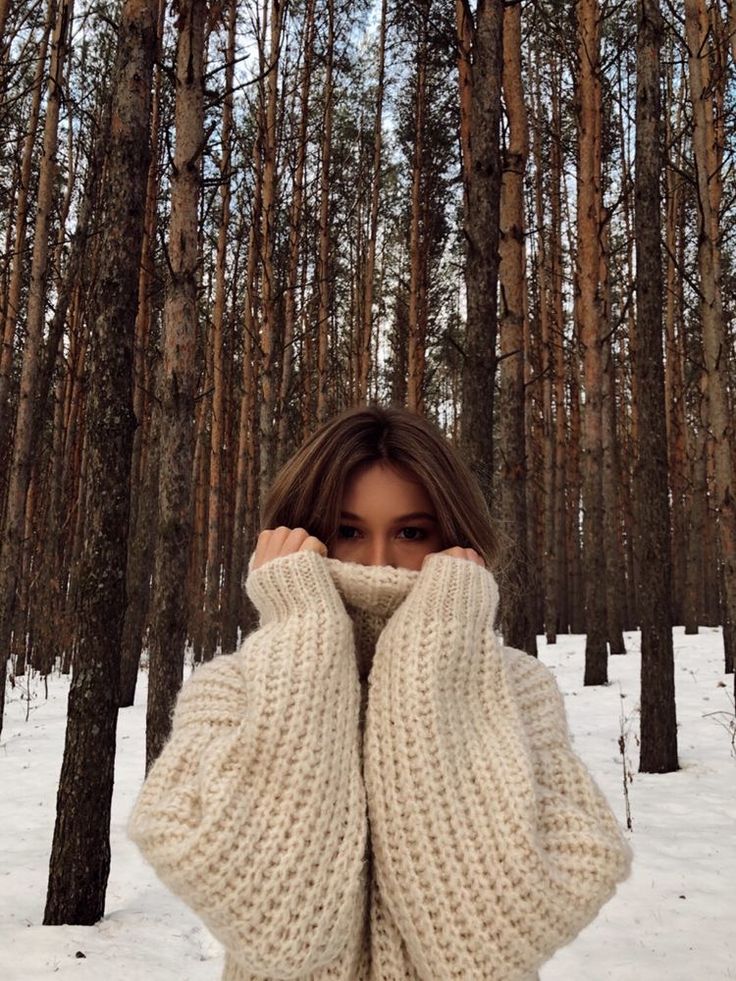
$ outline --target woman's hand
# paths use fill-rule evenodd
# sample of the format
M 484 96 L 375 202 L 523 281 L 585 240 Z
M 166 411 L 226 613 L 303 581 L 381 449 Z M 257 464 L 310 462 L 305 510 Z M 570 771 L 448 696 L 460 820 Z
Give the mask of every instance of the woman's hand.
M 284 526 L 280 526 L 273 530 L 262 530 L 259 535 L 256 547 L 252 570 L 256 569 L 270 560 L 296 552 L 309 550 L 316 551 L 326 557 L 328 548 L 317 538 L 311 535 L 303 528 L 290 529 Z
M 433 554 L 444 554 L 468 560 L 485 567 L 485 562 L 478 552 L 472 548 L 465 548 L 455 546 L 436 553 L 430 553 L 424 558 L 423 563 Z

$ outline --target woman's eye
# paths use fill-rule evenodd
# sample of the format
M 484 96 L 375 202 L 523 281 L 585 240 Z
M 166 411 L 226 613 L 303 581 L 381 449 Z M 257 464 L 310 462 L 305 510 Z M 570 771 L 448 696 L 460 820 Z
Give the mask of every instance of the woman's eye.
M 417 527 L 409 526 L 401 530 L 404 531 L 419 533 L 417 535 L 413 535 L 407 540 L 414 541 L 418 541 L 423 539 L 426 535 L 424 529 Z
M 408 526 L 400 530 L 403 532 L 410 532 L 409 536 L 404 539 L 407 541 L 420 541 L 427 537 L 424 529 L 412 526 Z M 338 528 L 338 536 L 343 539 L 352 540 L 358 536 L 353 534 L 353 532 L 358 532 L 357 528 L 350 526 L 340 525 Z
M 354 527 L 341 525 L 338 529 L 338 533 L 339 537 L 351 539 L 353 536 L 349 534 L 345 534 L 345 532 L 351 533 L 349 532 L 358 531 Z

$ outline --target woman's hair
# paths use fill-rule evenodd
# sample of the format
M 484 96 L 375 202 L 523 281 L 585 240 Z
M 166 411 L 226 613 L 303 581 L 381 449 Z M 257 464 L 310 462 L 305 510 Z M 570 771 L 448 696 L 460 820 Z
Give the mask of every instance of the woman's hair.
M 439 429 L 423 416 L 403 407 L 371 404 L 347 409 L 326 422 L 306 440 L 280 470 L 270 488 L 262 509 L 262 528 L 273 529 L 279 526 L 303 528 L 326 544 L 338 530 L 344 487 L 355 468 L 378 461 L 385 461 L 406 471 L 424 487 L 435 509 L 444 549 L 456 546 L 473 548 L 481 555 L 489 569 L 495 566 L 498 556 L 497 538 L 486 502 L 476 477 Z

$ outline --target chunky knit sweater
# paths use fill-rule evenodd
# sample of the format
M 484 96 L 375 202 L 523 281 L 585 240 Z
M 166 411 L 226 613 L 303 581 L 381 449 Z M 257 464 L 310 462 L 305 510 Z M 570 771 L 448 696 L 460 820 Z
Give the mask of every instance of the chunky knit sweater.
M 551 671 L 534 657 L 500 644 L 492 627 L 499 595 L 493 575 L 475 562 L 433 553 L 420 571 L 343 562 L 306 551 L 276 558 L 253 570 L 252 555 L 245 589 L 260 613 L 260 626 L 232 653 L 199 667 L 179 692 L 170 738 L 148 774 L 130 819 L 129 833 L 167 886 L 186 901 L 227 949 L 223 981 L 249 981 L 256 978 L 361 981 L 524 981 L 593 919 L 630 872 L 632 851 L 602 792 L 571 747 L 563 700 Z

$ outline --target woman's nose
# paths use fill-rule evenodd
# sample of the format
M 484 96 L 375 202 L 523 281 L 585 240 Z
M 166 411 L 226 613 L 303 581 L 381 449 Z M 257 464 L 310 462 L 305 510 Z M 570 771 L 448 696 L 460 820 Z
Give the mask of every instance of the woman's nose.
M 384 540 L 376 539 L 372 545 L 370 551 L 370 565 L 392 565 L 390 549 Z

